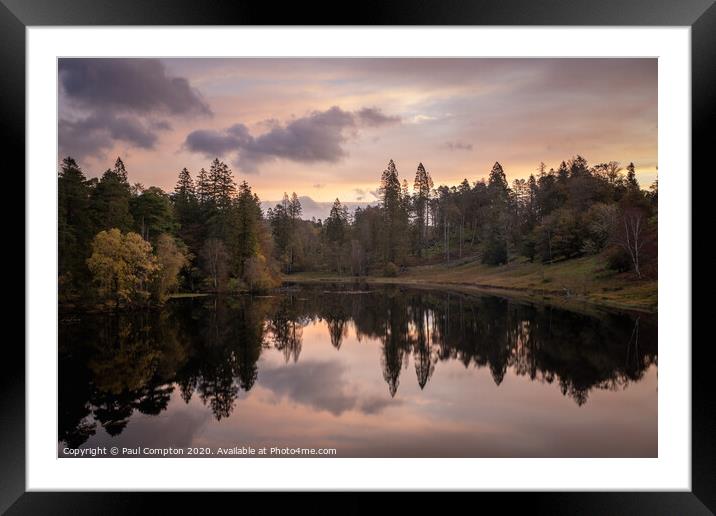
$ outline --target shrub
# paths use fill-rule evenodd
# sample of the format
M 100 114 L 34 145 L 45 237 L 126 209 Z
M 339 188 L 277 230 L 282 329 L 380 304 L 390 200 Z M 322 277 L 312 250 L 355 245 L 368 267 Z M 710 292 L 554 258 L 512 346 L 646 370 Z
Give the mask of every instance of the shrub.
M 384 276 L 389 277 L 396 277 L 398 274 L 399 270 L 397 266 L 392 262 L 387 262 L 384 268 Z
M 263 255 L 259 254 L 246 260 L 244 268 L 243 280 L 248 290 L 252 292 L 261 292 L 276 287 L 280 282 L 274 275 L 266 259 Z
M 524 256 L 528 258 L 530 262 L 533 262 L 535 257 L 537 254 L 537 242 L 532 233 L 528 233 L 522 241 L 520 247 L 520 253 Z
M 626 272 L 632 269 L 632 265 L 631 260 L 627 252 L 622 248 L 618 246 L 611 246 L 606 252 L 606 269 L 613 270 L 619 272 Z
M 482 262 L 489 265 L 493 265 L 506 264 L 508 260 L 507 251 L 507 244 L 504 239 L 496 238 L 490 238 L 487 242 L 482 257 Z

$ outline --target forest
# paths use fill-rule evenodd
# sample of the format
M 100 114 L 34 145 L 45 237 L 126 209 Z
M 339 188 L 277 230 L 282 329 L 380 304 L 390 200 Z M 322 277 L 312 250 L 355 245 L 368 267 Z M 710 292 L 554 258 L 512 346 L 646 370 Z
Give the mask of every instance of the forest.
M 293 273 L 316 271 L 347 277 L 382 276 L 394 278 L 413 266 L 471 260 L 497 267 L 518 259 L 549 264 L 589 255 L 597 256 L 606 269 L 627 275 L 637 281 L 652 279 L 657 275 L 657 223 L 658 181 L 644 189 L 638 183 L 633 162 L 624 169 L 615 161 L 591 165 L 579 155 L 547 170 L 542 162 L 527 179 L 514 179 L 510 185 L 504 168 L 496 161 L 487 178 L 435 187 L 429 171 L 420 162 L 410 184 L 391 159 L 380 176 L 377 203 L 351 212 L 336 198 L 328 218 L 304 220 L 298 194 L 287 195 L 274 207 L 263 212 L 258 196 L 246 181 L 237 182 L 230 167 L 218 158 L 193 176 L 185 167 L 179 173 L 173 193 L 131 182 L 121 157 L 98 178 L 88 178 L 72 157 L 63 158 L 58 175 L 58 247 L 59 299 L 61 305 L 112 309 L 160 305 L 175 293 L 234 292 L 258 292 L 276 288 Z

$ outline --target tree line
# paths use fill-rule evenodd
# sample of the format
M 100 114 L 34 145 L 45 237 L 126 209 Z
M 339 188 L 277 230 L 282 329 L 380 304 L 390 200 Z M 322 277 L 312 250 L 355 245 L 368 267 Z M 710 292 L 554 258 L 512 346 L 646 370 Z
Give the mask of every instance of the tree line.
M 437 188 L 424 164 L 418 164 L 412 184 L 400 179 L 396 164 L 390 160 L 380 179 L 377 204 L 350 212 L 337 198 L 325 219 L 302 220 L 302 207 L 296 192 L 263 213 L 259 199 L 245 180 L 237 183 L 229 166 L 217 158 L 194 178 L 186 168 L 180 170 L 173 193 L 131 182 L 121 158 L 99 178 L 88 179 L 72 157 L 62 160 L 58 181 L 59 290 L 63 303 L 101 303 L 117 307 L 162 303 L 173 291 L 260 291 L 280 285 L 281 275 L 301 271 L 328 271 L 340 275 L 398 275 L 403 267 L 424 263 L 478 260 L 496 266 L 519 258 L 547 263 L 588 255 L 600 255 L 606 268 L 631 273 L 637 278 L 656 276 L 656 254 L 658 182 L 646 190 L 640 188 L 632 162 L 624 170 L 614 161 L 590 166 L 583 157 L 577 156 L 548 171 L 543 163 L 526 179 L 515 179 L 510 186 L 504 168 L 496 161 L 486 179 Z
M 273 239 L 261 211 L 259 198 L 245 181 L 237 185 L 228 166 L 216 158 L 207 170 L 201 169 L 195 183 L 187 169 L 180 171 L 174 192 L 169 194 L 154 186 L 147 188 L 137 183 L 130 185 L 126 168 L 121 158 L 99 178 L 87 179 L 75 160 L 68 156 L 62 161 L 58 181 L 58 219 L 59 287 L 61 303 L 102 304 L 118 307 L 140 306 L 163 303 L 169 294 L 178 290 L 194 291 L 259 290 L 275 286 L 281 281 L 272 256 Z
M 300 221 L 300 205 L 295 194 L 267 213 L 275 243 L 275 256 L 285 273 L 301 270 L 326 270 L 342 275 L 382 274 L 395 277 L 403 267 L 417 264 L 479 259 L 487 265 L 505 264 L 517 258 L 548 263 L 589 255 L 600 255 L 606 268 L 622 272 L 632 271 L 636 278 L 656 276 L 658 182 L 645 191 L 638 183 L 633 162 L 624 170 L 614 161 L 589 166 L 583 157 L 577 156 L 560 164 L 557 170 L 547 169 L 543 163 L 526 179 L 516 179 L 509 185 L 504 168 L 496 161 L 487 178 L 470 183 L 466 178 L 457 186 L 434 186 L 432 178 L 422 163 L 417 166 L 411 191 L 407 179 L 400 180 L 396 164 L 390 160 L 380 179 L 378 204 L 349 213 L 337 198 L 325 221 Z

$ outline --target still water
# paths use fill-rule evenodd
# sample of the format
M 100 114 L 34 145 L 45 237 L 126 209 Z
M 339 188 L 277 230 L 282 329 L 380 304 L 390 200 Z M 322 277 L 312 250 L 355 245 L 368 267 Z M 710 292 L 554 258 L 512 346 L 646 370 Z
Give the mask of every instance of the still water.
M 318 286 L 291 289 L 266 297 L 237 296 L 173 299 L 162 311 L 97 315 L 64 315 L 60 316 L 58 456 L 67 448 L 124 447 L 220 448 L 335 448 L 337 457 L 657 457 L 657 317 L 619 313 L 578 313 L 491 296 L 398 288 Z

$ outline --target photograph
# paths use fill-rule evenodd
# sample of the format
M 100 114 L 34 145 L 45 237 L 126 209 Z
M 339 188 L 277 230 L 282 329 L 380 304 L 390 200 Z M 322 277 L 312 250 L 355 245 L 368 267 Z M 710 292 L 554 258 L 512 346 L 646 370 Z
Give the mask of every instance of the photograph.
M 658 458 L 658 122 L 659 58 L 643 57 L 58 57 L 56 178 L 57 206 L 57 347 L 47 345 L 47 353 L 57 353 L 57 458 L 102 458 Z

